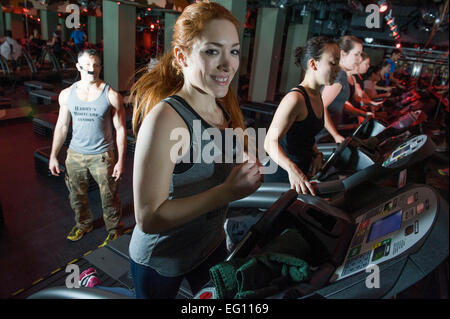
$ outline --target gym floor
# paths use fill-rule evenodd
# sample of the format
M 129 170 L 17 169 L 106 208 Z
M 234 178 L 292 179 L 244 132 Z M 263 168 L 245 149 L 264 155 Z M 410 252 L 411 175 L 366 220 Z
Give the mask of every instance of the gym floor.
M 20 298 L 21 293 L 59 269 L 65 270 L 66 265 L 86 253 L 97 248 L 107 236 L 102 217 L 100 197 L 97 190 L 89 192 L 89 198 L 95 219 L 93 231 L 77 242 L 70 242 L 65 238 L 74 225 L 73 213 L 68 200 L 68 193 L 63 179 L 38 173 L 35 169 L 33 152 L 39 148 L 51 145 L 51 139 L 34 133 L 31 115 L 48 112 L 57 109 L 57 105 L 43 106 L 33 107 L 29 116 L 0 121 L 0 202 L 2 206 L 4 224 L 0 228 L 0 270 L 2 282 L 0 286 L 0 298 Z M 123 208 L 122 222 L 124 230 L 132 229 L 135 223 L 133 211 L 132 192 L 132 154 L 127 154 L 126 170 L 118 188 Z M 15 92 L 6 92 L 5 96 L 13 99 L 13 108 L 4 111 L 16 116 L 17 112 L 30 111 L 29 107 L 24 109 L 23 105 L 30 105 L 23 86 L 18 86 Z
M 13 108 L 8 110 L 0 110 L 7 113 L 0 122 L 0 202 L 2 206 L 4 224 L 0 226 L 0 270 L 2 282 L 0 286 L 0 298 L 23 298 L 27 290 L 57 272 L 64 271 L 67 264 L 97 248 L 107 236 L 101 214 L 101 202 L 97 191 L 90 191 L 89 198 L 95 218 L 94 230 L 78 242 L 70 242 L 65 239 L 74 224 L 73 213 L 69 205 L 68 194 L 63 179 L 38 173 L 35 169 L 33 152 L 37 149 L 51 145 L 51 139 L 37 134 L 33 132 L 32 115 L 39 113 L 46 113 L 57 109 L 58 105 L 38 106 L 31 107 L 23 86 L 18 86 L 14 92 L 5 92 L 5 96 L 13 98 Z M 448 298 L 448 258 L 438 269 L 426 278 L 398 296 L 398 298 Z M 132 154 L 128 153 L 125 173 L 119 187 L 119 192 L 123 207 L 123 216 L 122 221 L 124 230 L 131 230 L 135 223 L 133 211 L 132 190 Z M 436 169 L 446 167 L 441 163 L 434 163 L 427 168 L 428 173 L 426 183 L 437 188 L 448 202 L 448 177 L 439 175 Z M 442 281 L 447 284 L 442 286 Z

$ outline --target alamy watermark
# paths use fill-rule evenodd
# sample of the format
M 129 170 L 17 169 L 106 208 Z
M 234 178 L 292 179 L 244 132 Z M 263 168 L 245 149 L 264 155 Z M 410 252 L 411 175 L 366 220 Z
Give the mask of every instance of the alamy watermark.
M 66 287 L 70 289 L 75 288 L 80 288 L 80 280 L 79 282 L 80 274 L 80 269 L 78 265 L 74 264 L 68 264 L 66 267 L 65 272 L 70 274 L 66 278 L 65 283 Z M 380 270 L 378 265 L 374 264 L 371 264 L 366 267 L 366 273 L 371 273 L 366 277 L 365 284 L 368 289 L 380 288 Z
M 66 6 L 66 13 L 71 13 L 66 17 L 65 22 L 65 24 L 68 29 L 72 29 L 73 28 L 77 29 L 81 27 L 80 18 L 80 8 L 78 5 L 74 4 L 70 4 Z
M 366 27 L 370 29 L 375 28 L 381 28 L 380 17 L 379 6 L 375 4 L 370 4 L 365 7 L 365 12 L 370 14 L 366 18 L 365 23 Z M 75 29 L 80 28 L 81 24 L 80 23 L 80 7 L 75 4 L 70 4 L 66 6 L 66 13 L 70 13 L 66 18 L 65 25 L 66 23 L 66 27 L 70 29 L 75 28 Z
M 80 280 L 79 282 L 80 274 L 80 269 L 78 265 L 74 264 L 68 264 L 66 267 L 65 272 L 70 274 L 66 277 L 65 284 L 67 288 L 80 288 Z
M 366 27 L 370 29 L 375 28 L 380 28 L 381 26 L 380 21 L 380 17 L 379 6 L 375 4 L 370 4 L 366 6 L 365 12 L 370 14 L 366 17 L 365 23 Z
M 365 284 L 368 289 L 379 288 L 380 288 L 380 270 L 377 264 L 371 264 L 366 267 L 366 273 L 370 273 L 366 278 Z
M 202 127 L 201 120 L 193 120 L 192 140 L 189 144 L 191 134 L 187 128 L 177 128 L 173 130 L 170 135 L 170 140 L 176 141 L 170 151 L 170 158 L 173 163 L 233 163 L 240 164 L 246 162 L 255 163 L 259 160 L 265 166 L 264 170 L 264 174 L 274 174 L 277 170 L 277 154 L 274 154 L 274 158 L 270 158 L 266 153 L 264 149 L 264 142 L 266 135 L 266 128 L 258 128 L 257 133 L 254 128 L 249 127 L 244 130 L 241 128 L 226 128 L 224 131 L 214 127 L 207 128 L 202 131 Z M 247 151 L 245 152 L 244 142 L 247 138 Z M 192 148 L 184 149 L 185 145 L 192 145 Z M 180 158 L 180 148 L 183 155 Z

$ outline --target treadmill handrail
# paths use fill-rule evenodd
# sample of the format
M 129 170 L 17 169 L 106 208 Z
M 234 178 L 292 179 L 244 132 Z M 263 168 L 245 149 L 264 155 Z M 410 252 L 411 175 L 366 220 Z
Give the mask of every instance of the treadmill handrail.
M 133 299 L 128 296 L 96 288 L 89 288 L 85 287 L 75 288 L 69 288 L 61 286 L 62 287 L 52 287 L 44 289 L 28 297 L 27 299 Z
M 352 134 L 352 137 L 358 136 L 357 135 L 362 128 L 370 121 L 370 118 L 368 117 L 366 117 L 355 130 Z
M 318 183 L 314 183 L 312 184 L 315 190 L 317 195 L 323 195 L 341 192 L 346 191 L 346 184 L 344 184 L 342 180 L 333 180 L 331 181 L 322 182 Z
M 236 256 L 241 255 L 248 255 L 251 245 L 250 243 L 255 240 L 255 234 L 259 233 L 262 234 L 266 233 L 271 226 L 273 222 L 277 217 L 280 214 L 294 202 L 297 198 L 298 193 L 294 190 L 290 189 L 289 190 L 282 195 L 283 196 L 277 198 L 275 202 L 271 205 L 258 222 L 252 226 L 248 232 L 240 242 L 236 246 L 227 258 L 226 261 L 228 261 Z
M 234 208 L 257 208 L 266 209 L 270 207 L 275 201 L 279 199 L 281 195 L 291 189 L 289 183 L 263 183 L 257 191 L 247 197 L 234 201 L 229 204 L 229 207 Z M 341 180 L 330 181 L 317 183 L 312 183 L 312 184 L 318 195 L 323 195 L 345 191 L 348 183 L 345 183 Z
M 234 201 L 229 204 L 229 207 L 234 208 L 257 208 L 266 209 L 272 206 L 273 203 L 279 199 L 282 194 L 290 190 L 290 185 L 286 183 L 263 183 L 256 192 L 246 197 L 239 200 Z

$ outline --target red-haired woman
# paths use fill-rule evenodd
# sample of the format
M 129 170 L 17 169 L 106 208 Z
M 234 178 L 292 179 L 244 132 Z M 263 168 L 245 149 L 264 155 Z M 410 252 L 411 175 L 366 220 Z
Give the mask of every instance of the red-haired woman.
M 130 243 L 131 271 L 137 298 L 174 298 L 183 279 L 187 279 L 194 293 L 209 280 L 209 268 L 225 259 L 227 254 L 223 227 L 228 203 L 252 194 L 262 184 L 258 165 L 246 162 L 240 164 L 217 161 L 210 162 L 203 160 L 204 145 L 216 140 L 204 140 L 208 135 L 207 130 L 212 128 L 224 133 L 225 128 L 245 128 L 237 100 L 229 86 L 239 66 L 239 48 L 238 23 L 231 13 L 217 3 L 202 2 L 187 6 L 175 24 L 171 50 L 163 56 L 151 70 L 140 78 L 133 87 L 134 105 L 133 128 L 137 138 L 134 163 L 133 184 L 136 225 Z M 182 129 L 188 136 L 180 141 L 172 137 Z M 195 129 L 195 123 L 201 123 L 201 132 Z M 193 158 L 192 154 L 202 154 L 201 158 Z

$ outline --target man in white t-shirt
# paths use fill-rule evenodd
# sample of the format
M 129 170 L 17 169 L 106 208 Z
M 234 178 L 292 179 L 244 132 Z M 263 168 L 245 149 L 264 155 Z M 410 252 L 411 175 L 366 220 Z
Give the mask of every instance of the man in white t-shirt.
M 22 54 L 22 49 L 18 42 L 12 38 L 12 32 L 9 30 L 6 31 L 6 35 L 3 39 L 3 43 L 0 46 L 0 53 L 6 60 L 11 61 L 12 66 L 13 68 L 14 73 L 17 67 L 17 61 Z

